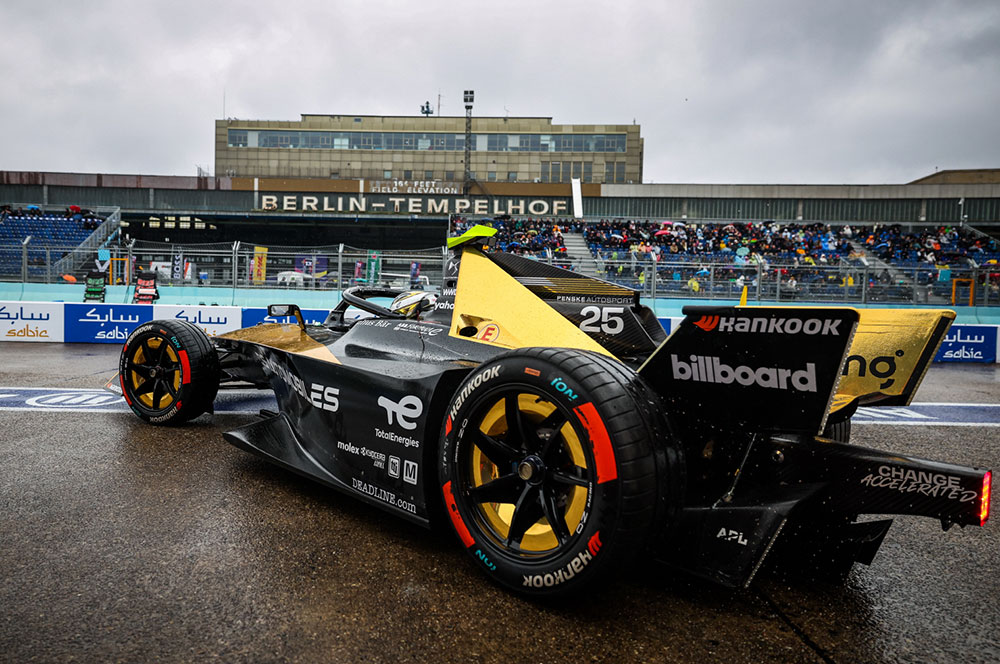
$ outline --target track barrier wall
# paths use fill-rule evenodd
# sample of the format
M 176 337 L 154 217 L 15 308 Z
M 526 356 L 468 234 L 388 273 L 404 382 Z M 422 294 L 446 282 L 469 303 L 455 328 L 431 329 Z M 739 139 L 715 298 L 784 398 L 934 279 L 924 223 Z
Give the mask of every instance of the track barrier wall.
M 151 320 L 164 319 L 186 320 L 198 326 L 211 336 L 263 323 L 295 323 L 294 317 L 273 318 L 268 316 L 266 307 L 252 307 L 205 305 L 47 302 L 9 300 L 0 302 L 0 341 L 20 342 L 91 343 L 122 343 L 136 327 Z M 957 324 L 951 327 L 935 358 L 934 362 L 957 362 L 996 363 L 1000 354 L 1000 326 L 987 324 Z M 330 308 L 302 308 L 302 314 L 307 323 L 322 324 Z M 296 300 L 295 294 L 286 292 L 270 293 L 271 303 L 289 303 Z M 663 316 L 658 319 L 669 334 L 680 322 L 682 316 Z

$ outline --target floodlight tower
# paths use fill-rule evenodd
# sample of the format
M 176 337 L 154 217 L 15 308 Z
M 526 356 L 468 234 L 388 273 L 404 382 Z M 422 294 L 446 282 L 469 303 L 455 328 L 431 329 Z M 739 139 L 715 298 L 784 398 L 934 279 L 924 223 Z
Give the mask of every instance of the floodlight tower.
M 471 182 L 472 178 L 470 165 L 472 134 L 472 107 L 474 99 L 474 90 L 464 90 L 464 100 L 466 112 L 466 122 L 465 139 L 464 162 L 465 167 L 464 171 L 463 194 L 467 196 L 471 188 Z

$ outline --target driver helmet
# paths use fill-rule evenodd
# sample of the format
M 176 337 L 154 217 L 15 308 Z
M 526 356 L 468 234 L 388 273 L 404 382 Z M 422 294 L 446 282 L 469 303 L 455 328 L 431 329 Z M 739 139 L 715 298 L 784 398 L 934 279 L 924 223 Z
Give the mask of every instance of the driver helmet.
M 417 318 L 420 313 L 434 309 L 437 301 L 437 296 L 432 293 L 428 293 L 424 291 L 408 291 L 400 294 L 395 297 L 391 305 L 391 310 L 396 313 L 402 314 L 405 318 Z

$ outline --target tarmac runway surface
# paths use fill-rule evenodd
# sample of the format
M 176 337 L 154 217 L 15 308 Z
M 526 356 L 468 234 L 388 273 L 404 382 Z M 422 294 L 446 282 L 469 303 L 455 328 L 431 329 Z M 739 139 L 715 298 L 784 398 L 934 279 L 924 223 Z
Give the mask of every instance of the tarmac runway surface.
M 470 562 L 451 533 L 425 531 L 269 464 L 226 444 L 219 433 L 248 421 L 263 402 L 250 395 L 232 396 L 223 412 L 171 430 L 150 426 L 88 388 L 101 388 L 116 369 L 119 346 L 5 343 L 0 349 L 0 661 L 505 662 L 998 662 L 1000 653 L 1000 522 L 943 532 L 938 521 L 913 517 L 898 517 L 871 567 L 856 566 L 844 584 L 792 582 L 765 575 L 744 591 L 726 590 L 651 563 L 635 566 L 611 586 L 566 604 L 542 604 L 524 600 L 495 586 Z M 862 416 L 851 440 L 856 444 L 1000 470 L 1000 369 L 995 365 L 934 365 L 914 401 L 924 404 L 886 418 Z

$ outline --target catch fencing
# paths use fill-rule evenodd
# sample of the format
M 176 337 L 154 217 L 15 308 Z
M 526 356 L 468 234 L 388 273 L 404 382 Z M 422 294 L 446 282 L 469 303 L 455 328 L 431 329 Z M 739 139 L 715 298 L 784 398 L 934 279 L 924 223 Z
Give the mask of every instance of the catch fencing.
M 413 251 L 384 251 L 345 246 L 266 246 L 237 242 L 230 244 L 175 244 L 136 241 L 127 246 L 35 247 L 26 244 L 0 247 L 0 256 L 7 257 L 0 267 L 0 280 L 30 283 L 81 282 L 90 270 L 105 271 L 109 285 L 132 284 L 139 270 L 156 272 L 158 285 L 307 290 L 339 290 L 353 285 L 374 284 L 388 287 L 435 289 L 442 286 L 448 254 L 444 247 Z M 954 306 L 1000 306 L 1000 266 L 964 266 L 904 265 L 841 259 L 836 264 L 746 263 L 723 263 L 688 257 L 684 260 L 655 262 L 631 255 L 628 260 L 569 259 L 563 254 L 549 254 L 536 259 L 637 289 L 647 298 L 738 299 L 746 286 L 750 302 L 801 302 L 855 304 L 885 303 Z

